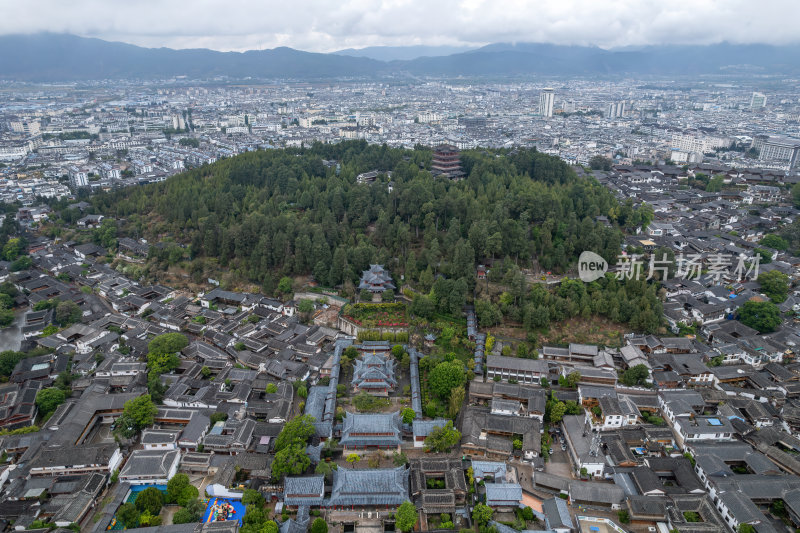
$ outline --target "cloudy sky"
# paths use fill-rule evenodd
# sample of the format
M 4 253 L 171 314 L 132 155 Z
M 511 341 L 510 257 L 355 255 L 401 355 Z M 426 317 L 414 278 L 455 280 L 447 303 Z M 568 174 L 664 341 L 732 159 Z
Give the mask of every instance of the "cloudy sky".
M 800 0 L 281 0 L 0 0 L 0 34 L 52 31 L 126 42 L 144 46 L 181 48 L 202 47 L 220 50 L 245 50 L 284 46 L 322 52 L 377 45 L 481 45 L 494 42 L 550 42 L 560 44 L 590 44 L 602 47 L 670 43 L 758 42 L 780 44 L 800 42 L 800 33 L 796 25 L 800 17 Z

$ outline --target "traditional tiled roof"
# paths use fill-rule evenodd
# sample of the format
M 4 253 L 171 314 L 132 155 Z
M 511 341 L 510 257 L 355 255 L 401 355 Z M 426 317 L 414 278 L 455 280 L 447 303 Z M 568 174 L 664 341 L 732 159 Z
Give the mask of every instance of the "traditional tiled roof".
M 547 527 L 551 529 L 560 529 L 567 528 L 571 529 L 574 527 L 571 519 L 567 502 L 560 498 L 551 498 L 542 502 L 542 506 L 546 521 Z
M 329 506 L 351 506 L 355 505 L 364 506 L 395 506 L 399 505 L 408 499 L 408 472 L 403 466 L 392 469 L 362 470 L 340 469 L 333 472 L 333 486 L 330 499 L 328 503 Z
M 401 444 L 400 418 L 398 412 L 385 414 L 368 414 L 346 413 L 343 423 L 342 436 L 340 440 L 341 444 L 347 446 L 392 446 Z
M 169 473 L 171 465 L 175 462 L 176 456 L 180 453 L 176 450 L 135 450 L 131 455 L 120 473 L 120 479 L 135 479 L 143 477 L 161 477 L 166 478 Z
M 443 419 L 424 420 L 415 419 L 412 423 L 412 427 L 414 438 L 421 437 L 427 437 L 434 428 L 446 426 L 447 420 Z
M 375 353 L 373 354 L 367 354 L 361 359 L 357 359 L 354 363 L 354 368 L 352 384 L 355 388 L 368 390 L 371 389 L 392 389 L 396 386 L 395 371 L 395 367 L 396 361 L 392 358 Z
M 296 477 L 294 476 L 286 477 L 284 483 L 284 504 L 292 506 L 308 505 L 315 506 L 321 505 L 324 497 L 324 476 L 321 475 Z
M 370 265 L 370 269 L 363 271 L 360 283 L 358 289 L 366 289 L 374 291 L 382 291 L 396 288 L 392 282 L 391 277 L 382 265 Z
M 490 506 L 498 506 L 519 505 L 522 500 L 522 489 L 520 485 L 516 483 L 485 483 L 486 497 L 486 504 Z

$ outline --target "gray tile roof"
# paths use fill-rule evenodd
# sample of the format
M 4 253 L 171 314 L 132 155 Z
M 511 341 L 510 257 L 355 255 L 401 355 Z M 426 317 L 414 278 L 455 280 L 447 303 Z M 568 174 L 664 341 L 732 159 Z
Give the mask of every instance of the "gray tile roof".
M 135 450 L 130 456 L 120 473 L 120 479 L 133 479 L 145 477 L 153 477 L 166 478 L 169 472 L 171 466 L 179 454 L 179 450 Z
M 368 446 L 372 445 L 387 446 L 393 446 L 401 444 L 400 418 L 398 412 L 385 414 L 369 414 L 347 413 L 343 421 L 342 436 L 339 443 L 346 446 Z
M 328 502 L 328 506 L 350 506 L 354 505 L 365 506 L 397 506 L 408 499 L 409 479 L 408 471 L 403 466 L 393 469 L 360 470 L 344 469 L 334 470 L 331 496 Z
M 516 483 L 485 483 L 486 497 L 486 504 L 490 506 L 507 506 L 511 505 L 515 506 L 520 504 L 522 500 L 522 489 L 520 485 Z
M 295 506 L 305 505 L 318 506 L 322 504 L 324 493 L 324 476 L 320 475 L 314 476 L 294 476 L 286 477 L 284 484 L 284 502 L 286 505 Z

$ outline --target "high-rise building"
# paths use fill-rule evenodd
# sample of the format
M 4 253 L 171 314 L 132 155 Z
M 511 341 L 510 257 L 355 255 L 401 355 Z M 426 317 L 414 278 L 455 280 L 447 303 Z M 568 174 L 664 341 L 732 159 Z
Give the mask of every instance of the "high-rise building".
M 89 186 L 88 173 L 85 169 L 75 166 L 71 166 L 68 170 L 69 182 L 71 188 L 75 189 L 83 187 Z
M 540 94 L 539 109 L 539 115 L 548 118 L 553 116 L 554 100 L 554 89 L 550 88 L 544 88 Z
M 778 137 L 758 136 L 753 139 L 752 148 L 755 148 L 759 154 L 759 158 L 763 160 L 787 163 L 790 170 L 796 168 L 800 162 L 800 139 L 796 139 L 787 137 Z
M 434 176 L 440 176 L 449 178 L 453 180 L 459 180 L 463 178 L 464 174 L 461 168 L 459 152 L 455 146 L 448 144 L 443 144 L 434 149 L 433 159 L 431 168 Z
M 766 97 L 763 93 L 757 92 L 753 92 L 750 105 L 751 109 L 765 108 L 766 104 Z
M 619 118 L 624 116 L 625 110 L 625 101 L 619 102 L 613 102 L 609 104 L 607 111 L 607 118 Z
M 712 152 L 719 148 L 729 148 L 734 140 L 728 137 L 709 136 L 693 134 L 673 134 L 671 137 L 671 148 L 682 152 L 693 153 L 700 153 L 702 154 Z

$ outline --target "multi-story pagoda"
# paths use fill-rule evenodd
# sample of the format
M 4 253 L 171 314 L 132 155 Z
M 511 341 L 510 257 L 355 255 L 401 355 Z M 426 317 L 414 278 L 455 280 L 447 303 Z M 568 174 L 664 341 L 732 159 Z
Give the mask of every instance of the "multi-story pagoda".
M 448 144 L 442 144 L 434 150 L 432 165 L 432 172 L 434 176 L 439 176 L 448 178 L 452 180 L 459 180 L 464 178 L 464 173 L 461 168 L 459 152 L 455 146 Z
M 387 290 L 393 290 L 397 287 L 392 283 L 392 278 L 382 265 L 370 265 L 370 269 L 363 271 L 360 283 L 357 289 L 361 290 L 365 289 L 374 294 L 381 294 Z

